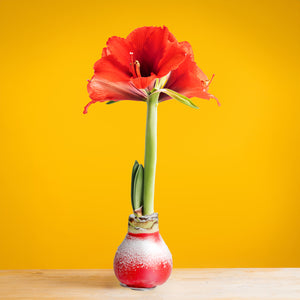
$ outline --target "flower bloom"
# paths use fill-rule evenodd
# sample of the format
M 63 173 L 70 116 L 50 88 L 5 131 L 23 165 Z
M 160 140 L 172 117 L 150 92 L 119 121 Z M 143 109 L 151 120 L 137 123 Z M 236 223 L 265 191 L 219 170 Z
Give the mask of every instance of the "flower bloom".
M 89 106 L 93 103 L 97 102 L 127 100 L 146 101 L 148 97 L 154 90 L 157 82 L 156 79 L 160 80 L 164 77 L 164 89 L 159 97 L 159 102 L 173 98 L 163 91 L 172 90 L 186 97 L 196 97 L 206 99 L 213 98 L 217 100 L 214 96 L 208 93 L 208 87 L 211 82 L 195 63 L 193 52 L 191 46 L 188 42 L 178 42 L 172 33 L 170 33 L 167 27 L 142 27 L 136 29 L 129 34 L 126 39 L 114 36 L 107 41 L 107 45 L 102 52 L 102 57 L 94 64 L 94 74 L 89 82 L 87 87 L 89 95 L 92 100 L 85 106 L 84 113 L 86 113 Z

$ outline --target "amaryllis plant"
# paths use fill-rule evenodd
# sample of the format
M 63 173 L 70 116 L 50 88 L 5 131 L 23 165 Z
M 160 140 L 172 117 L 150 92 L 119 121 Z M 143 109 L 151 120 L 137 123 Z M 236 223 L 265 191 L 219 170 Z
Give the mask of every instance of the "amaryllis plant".
M 111 104 L 123 100 L 143 101 L 147 103 L 147 112 L 144 167 L 135 160 L 132 172 L 131 195 L 133 212 L 137 216 L 154 214 L 154 193 L 157 147 L 157 109 L 158 103 L 170 99 L 174 99 L 193 108 L 198 108 L 189 98 L 196 97 L 208 100 L 212 98 L 217 99 L 207 91 L 211 82 L 195 63 L 191 45 L 187 42 L 178 42 L 172 33 L 170 33 L 167 27 L 142 27 L 134 30 L 125 39 L 115 36 L 108 39 L 107 45 L 102 52 L 102 57 L 94 64 L 94 74 L 87 86 L 89 95 L 92 100 L 84 107 L 84 113 L 87 113 L 88 108 L 92 103 L 108 101 L 105 104 Z

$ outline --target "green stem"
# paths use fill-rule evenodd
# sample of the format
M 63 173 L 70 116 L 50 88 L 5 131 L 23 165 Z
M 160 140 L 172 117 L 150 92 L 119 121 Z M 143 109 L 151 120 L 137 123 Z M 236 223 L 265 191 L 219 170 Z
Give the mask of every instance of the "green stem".
M 145 147 L 144 170 L 144 183 L 143 206 L 143 215 L 149 215 L 154 213 L 154 199 L 155 177 L 156 166 L 157 150 L 157 107 L 158 103 L 159 93 L 149 95 L 147 102 L 147 119 L 146 124 Z

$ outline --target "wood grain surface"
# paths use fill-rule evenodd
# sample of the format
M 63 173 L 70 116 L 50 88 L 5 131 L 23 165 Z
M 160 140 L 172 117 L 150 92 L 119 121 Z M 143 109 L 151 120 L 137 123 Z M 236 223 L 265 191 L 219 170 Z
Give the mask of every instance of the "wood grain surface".
M 94 299 L 103 300 L 118 299 L 122 300 L 133 299 L 153 299 L 157 300 L 162 299 L 217 300 L 227 300 L 252 299 L 261 300 L 274 299 L 279 300 L 300 299 L 300 269 L 294 268 L 271 268 L 265 269 L 259 268 L 255 269 L 237 268 L 231 269 L 219 268 L 211 269 L 173 269 L 171 276 L 165 284 L 150 290 L 138 291 L 121 286 L 114 275 L 113 270 L 108 269 L 78 270 L 8 270 L 0 271 L 0 300 L 20 299 L 57 299 L 61 300 L 70 299 Z

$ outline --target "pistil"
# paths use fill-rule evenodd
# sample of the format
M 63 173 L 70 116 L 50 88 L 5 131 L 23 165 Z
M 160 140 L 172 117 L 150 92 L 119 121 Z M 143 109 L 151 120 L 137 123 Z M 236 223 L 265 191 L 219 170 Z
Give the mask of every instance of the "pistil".
M 133 54 L 135 53 L 131 52 L 129 53 L 130 55 L 130 70 L 134 78 L 138 77 L 137 76 L 135 69 L 135 64 L 133 58 Z

